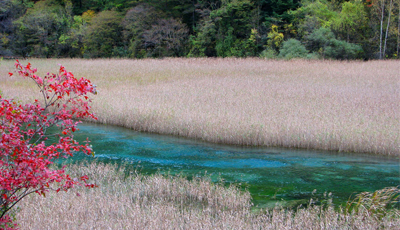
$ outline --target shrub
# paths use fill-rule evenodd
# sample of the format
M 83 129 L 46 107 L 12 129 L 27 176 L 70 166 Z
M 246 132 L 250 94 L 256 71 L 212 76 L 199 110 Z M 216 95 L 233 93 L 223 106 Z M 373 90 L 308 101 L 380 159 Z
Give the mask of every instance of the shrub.
M 266 48 L 268 49 L 263 50 L 260 55 L 261 58 L 270 59 L 276 59 L 277 57 L 277 53 L 274 49 L 270 48 Z
M 328 28 L 321 28 L 314 30 L 311 34 L 306 37 L 307 41 L 307 48 L 311 51 L 317 52 L 321 55 L 326 58 L 339 59 L 353 59 L 358 58 L 363 51 L 360 45 L 355 44 L 340 40 L 336 39 L 332 31 Z
M 362 52 L 362 49 L 360 45 L 349 43 L 345 41 L 335 39 L 331 41 L 331 45 L 327 47 L 324 51 L 324 55 L 329 58 L 340 59 L 355 59 L 359 57 Z
M 284 42 L 283 41 L 282 47 L 280 50 L 279 57 L 287 59 L 300 58 L 304 58 L 307 56 L 308 52 L 306 48 L 299 40 L 294 39 L 290 39 Z

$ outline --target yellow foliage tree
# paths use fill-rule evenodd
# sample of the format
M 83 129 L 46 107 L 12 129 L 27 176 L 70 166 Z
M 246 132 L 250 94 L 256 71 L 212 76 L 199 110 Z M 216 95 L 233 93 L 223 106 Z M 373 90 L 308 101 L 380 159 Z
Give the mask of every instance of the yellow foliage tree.
M 278 31 L 278 26 L 273 24 L 271 27 L 271 32 L 269 32 L 267 38 L 268 36 L 267 47 L 269 48 L 278 49 L 282 43 L 284 38 L 284 35 Z

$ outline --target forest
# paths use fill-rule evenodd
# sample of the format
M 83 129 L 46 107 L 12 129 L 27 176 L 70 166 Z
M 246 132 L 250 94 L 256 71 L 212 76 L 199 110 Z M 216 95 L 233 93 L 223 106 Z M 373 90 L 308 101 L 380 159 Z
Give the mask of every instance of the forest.
M 67 57 L 74 58 L 150 58 L 173 57 L 254 57 L 291 59 L 292 58 L 317 59 L 337 59 L 341 60 L 354 59 L 397 59 L 399 54 L 400 34 L 400 0 L 217 0 L 0 0 L 0 56 L 4 58 L 26 57 L 55 58 Z

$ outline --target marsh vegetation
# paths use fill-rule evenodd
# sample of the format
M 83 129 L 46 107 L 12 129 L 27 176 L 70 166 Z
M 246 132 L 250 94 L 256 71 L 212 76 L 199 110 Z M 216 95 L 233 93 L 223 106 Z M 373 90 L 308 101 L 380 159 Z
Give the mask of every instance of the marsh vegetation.
M 20 210 L 16 215 L 20 229 L 189 229 L 381 229 L 397 229 L 400 224 L 399 213 L 396 209 L 382 213 L 373 209 L 380 207 L 359 205 L 357 209 L 347 210 L 335 210 L 329 203 L 329 196 L 325 206 L 312 205 L 312 200 L 308 207 L 290 210 L 277 207 L 271 210 L 259 210 L 253 213 L 250 193 L 241 191 L 235 186 L 226 187 L 220 184 L 213 184 L 206 178 L 188 181 L 184 178 L 178 177 L 167 178 L 160 175 L 144 176 L 133 172 L 127 176 L 125 169 L 109 164 L 90 164 L 88 165 L 74 165 L 69 167 L 69 172 L 73 175 L 87 174 L 100 187 L 89 190 L 82 188 L 56 194 L 50 194 L 46 197 L 32 196 L 22 202 L 20 206 Z M 370 204 L 368 196 L 364 194 L 365 204 Z M 385 189 L 382 194 L 386 196 L 391 192 Z M 399 189 L 394 194 L 399 194 Z
M 82 76 L 97 84 L 98 92 L 93 104 L 93 108 L 101 123 L 121 126 L 141 131 L 182 136 L 217 143 L 256 146 L 273 146 L 355 152 L 399 156 L 399 127 L 400 113 L 398 104 L 400 100 L 399 87 L 399 61 L 342 62 L 338 61 L 307 61 L 301 60 L 285 61 L 254 59 L 165 59 L 127 60 L 35 59 L 29 60 L 40 70 L 56 71 L 60 63 L 78 78 Z M 64 193 L 60 196 L 32 197 L 22 203 L 16 216 L 22 229 L 92 228 L 99 229 L 114 228 L 161 229 L 192 228 L 211 229 L 357 229 L 395 228 L 400 225 L 398 212 L 388 212 L 383 215 L 376 215 L 361 207 L 358 212 L 347 212 L 328 206 L 324 207 L 311 205 L 299 210 L 275 209 L 266 211 L 252 212 L 250 195 L 233 186 L 228 188 L 203 179 L 190 181 L 183 178 L 167 178 L 157 175 L 153 176 L 133 175 L 126 177 L 122 171 L 111 165 L 89 165 L 88 167 L 71 166 L 72 173 L 86 173 L 101 187 L 94 189 Z M 20 79 L 9 78 L 7 73 L 13 70 L 13 61 L 3 60 L 0 66 L 0 86 L 3 95 L 25 102 L 31 101 L 37 94 L 32 84 Z
M 246 145 L 273 146 L 355 152 L 365 152 L 386 155 L 400 155 L 399 145 L 400 135 L 399 129 L 400 112 L 399 73 L 400 69 L 398 61 L 345 62 L 337 61 L 268 61 L 260 59 L 160 59 L 134 60 L 114 59 L 92 60 L 70 59 L 32 59 L 31 62 L 41 70 L 57 70 L 57 64 L 61 64 L 78 77 L 82 76 L 92 80 L 97 85 L 99 92 L 94 101 L 93 108 L 99 119 L 99 123 L 118 125 L 140 131 L 177 135 L 218 143 Z M 0 86 L 6 96 L 16 97 L 23 101 L 33 98 L 36 94 L 33 87 L 23 80 L 7 78 L 7 73 L 13 69 L 13 61 L 3 61 L 0 74 L 1 78 Z

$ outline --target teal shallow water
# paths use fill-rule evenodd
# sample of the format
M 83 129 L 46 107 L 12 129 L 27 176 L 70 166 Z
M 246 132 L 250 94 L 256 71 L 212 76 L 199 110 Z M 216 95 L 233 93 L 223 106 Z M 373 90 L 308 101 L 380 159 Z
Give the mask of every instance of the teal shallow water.
M 99 161 L 122 163 L 128 164 L 146 174 L 158 172 L 163 173 L 184 175 L 188 177 L 208 175 L 215 181 L 223 180 L 227 182 L 239 183 L 250 191 L 253 198 L 253 203 L 261 207 L 272 206 L 278 203 L 284 206 L 288 206 L 308 203 L 310 198 L 323 200 L 323 192 L 332 192 L 334 204 L 342 204 L 354 193 L 377 190 L 386 187 L 400 185 L 400 166 L 398 158 L 377 156 L 376 155 L 292 149 L 232 146 L 212 144 L 194 140 L 169 136 L 136 132 L 128 129 L 118 127 L 92 124 L 79 124 L 80 131 L 75 134 L 75 138 L 79 141 L 84 141 L 88 136 L 96 153 L 95 159 Z M 72 158 L 77 162 L 86 158 L 90 160 L 94 158 L 78 154 Z

